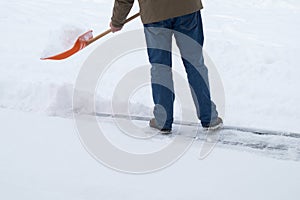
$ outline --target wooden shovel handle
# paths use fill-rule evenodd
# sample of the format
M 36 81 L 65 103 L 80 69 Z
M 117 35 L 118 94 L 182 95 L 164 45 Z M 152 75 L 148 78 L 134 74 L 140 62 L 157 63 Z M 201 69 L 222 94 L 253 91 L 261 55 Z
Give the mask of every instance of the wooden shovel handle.
M 96 36 L 88 41 L 87 40 L 87 45 L 88 45 L 94 42 L 99 39 L 108 34 L 113 30 L 109 29 L 104 32 Z M 137 13 L 136 14 L 132 16 L 127 19 L 126 19 L 124 24 L 125 24 L 136 18 L 141 14 Z

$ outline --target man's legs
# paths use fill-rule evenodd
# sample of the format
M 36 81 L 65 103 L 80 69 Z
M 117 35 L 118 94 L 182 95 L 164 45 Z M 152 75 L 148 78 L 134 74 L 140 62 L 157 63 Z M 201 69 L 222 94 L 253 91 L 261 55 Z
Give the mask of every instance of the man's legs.
M 144 30 L 148 49 L 147 49 L 150 62 L 152 66 L 151 69 L 151 79 L 152 93 L 154 104 L 155 104 L 153 113 L 156 121 L 156 125 L 161 129 L 171 129 L 173 121 L 173 106 L 175 98 L 174 91 L 172 75 L 172 61 L 171 57 L 172 35 L 172 31 L 165 29 L 160 28 L 169 28 L 170 23 L 169 19 L 161 22 L 146 24 Z
M 202 52 L 202 48 L 204 39 L 202 21 L 200 11 L 194 13 L 179 17 L 175 18 L 173 26 L 175 31 L 174 33 L 176 40 L 177 46 L 179 47 L 182 57 L 183 62 L 187 73 L 188 79 L 191 89 L 193 98 L 197 111 L 198 118 L 201 120 L 202 125 L 206 126 L 217 119 L 218 115 L 215 104 L 211 100 L 209 84 L 208 75 L 208 71 L 204 63 L 204 60 Z M 183 33 L 179 35 L 177 32 Z

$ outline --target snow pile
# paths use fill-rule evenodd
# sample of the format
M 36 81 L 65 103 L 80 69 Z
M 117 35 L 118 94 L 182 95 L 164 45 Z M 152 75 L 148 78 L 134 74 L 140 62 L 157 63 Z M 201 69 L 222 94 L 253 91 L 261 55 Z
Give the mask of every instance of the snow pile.
M 89 29 L 87 28 L 83 29 L 82 27 L 71 26 L 67 25 L 67 26 L 62 27 L 57 30 L 54 30 L 50 32 L 48 41 L 49 41 L 47 45 L 46 44 L 46 48 L 42 53 L 42 57 L 47 57 L 58 54 L 58 53 L 63 52 L 71 48 L 74 44 L 78 37 L 84 33 Z

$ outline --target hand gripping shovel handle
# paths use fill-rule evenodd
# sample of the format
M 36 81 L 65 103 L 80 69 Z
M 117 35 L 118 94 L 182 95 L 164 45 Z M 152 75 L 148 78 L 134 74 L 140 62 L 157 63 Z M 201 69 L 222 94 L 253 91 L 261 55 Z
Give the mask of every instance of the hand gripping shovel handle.
M 74 45 L 72 48 L 66 51 L 56 55 L 50 57 L 40 58 L 43 60 L 61 60 L 69 57 L 73 55 L 82 49 L 99 39 L 108 34 L 113 30 L 109 29 L 104 32 L 100 34 L 95 37 L 92 36 L 92 31 L 89 31 L 80 36 L 79 36 Z M 132 20 L 136 18 L 141 14 L 138 13 L 134 15 L 125 20 L 125 24 Z
M 104 32 L 91 39 L 87 41 L 87 45 L 91 44 L 92 43 L 106 35 L 110 33 L 111 31 L 111 29 L 109 29 Z M 136 18 L 141 14 L 137 13 L 136 14 L 132 16 L 125 20 L 125 24 L 131 21 Z

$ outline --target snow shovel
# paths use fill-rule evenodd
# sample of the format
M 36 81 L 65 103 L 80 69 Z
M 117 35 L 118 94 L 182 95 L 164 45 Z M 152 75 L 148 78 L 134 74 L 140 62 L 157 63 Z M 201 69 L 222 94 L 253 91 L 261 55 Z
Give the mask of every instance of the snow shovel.
M 69 57 L 76 53 L 87 46 L 99 39 L 111 32 L 111 29 L 109 29 L 95 37 L 93 37 L 92 32 L 92 30 L 89 31 L 80 36 L 79 36 L 74 45 L 72 48 L 66 51 L 56 55 L 48 57 L 42 58 L 40 59 L 43 60 L 61 60 Z M 141 14 L 138 13 L 128 18 L 125 22 L 126 23 L 136 18 Z

